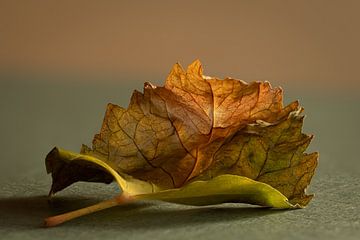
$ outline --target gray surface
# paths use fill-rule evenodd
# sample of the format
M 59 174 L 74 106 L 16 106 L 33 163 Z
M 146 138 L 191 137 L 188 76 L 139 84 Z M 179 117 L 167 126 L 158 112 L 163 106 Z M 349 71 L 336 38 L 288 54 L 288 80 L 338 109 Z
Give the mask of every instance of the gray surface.
M 317 195 L 306 209 L 291 211 L 277 211 L 253 207 L 246 205 L 226 204 L 217 206 L 197 208 L 156 202 L 135 204 L 111 209 L 78 219 L 53 229 L 40 228 L 44 217 L 79 208 L 112 196 L 117 191 L 115 185 L 79 183 L 60 193 L 50 205 L 45 198 L 52 180 L 46 175 L 43 161 L 47 152 L 55 145 L 71 150 L 77 151 L 81 143 L 89 143 L 94 135 L 99 129 L 107 101 L 125 106 L 133 88 L 141 88 L 141 83 L 135 81 L 131 84 L 97 84 L 29 82 L 17 80 L 13 77 L 6 76 L 8 81 L 0 81 L 1 126 L 0 179 L 0 239 L 151 239 L 155 238 L 166 239 L 360 239 L 360 212 L 359 208 L 360 192 L 360 162 L 357 154 L 360 111 L 358 105 L 360 98 L 354 95 L 324 92 L 320 93 L 288 89 L 285 93 L 287 98 L 295 99 L 299 97 L 308 117 L 305 122 L 305 132 L 313 132 L 316 136 L 310 150 L 320 150 L 320 164 L 309 191 Z
M 358 239 L 360 232 L 360 224 L 358 203 L 360 199 L 359 194 L 360 188 L 359 179 L 341 176 L 333 177 L 326 176 L 313 182 L 313 191 L 317 193 L 316 198 L 306 209 L 287 211 L 272 210 L 236 204 L 225 204 L 217 206 L 196 208 L 155 202 L 139 203 L 110 209 L 69 222 L 59 227 L 48 229 L 41 228 L 42 218 L 54 214 L 85 206 L 110 196 L 115 186 L 79 184 L 64 192 L 55 199 L 50 207 L 47 202 L 44 193 L 48 186 L 47 182 L 35 180 L 28 183 L 15 183 L 2 186 L 1 190 L 2 196 L 0 202 L 1 217 L 0 222 L 0 235 L 4 239 L 48 239 L 50 235 L 53 239 L 111 239 L 115 238 L 120 239 L 171 239 L 332 239 Z

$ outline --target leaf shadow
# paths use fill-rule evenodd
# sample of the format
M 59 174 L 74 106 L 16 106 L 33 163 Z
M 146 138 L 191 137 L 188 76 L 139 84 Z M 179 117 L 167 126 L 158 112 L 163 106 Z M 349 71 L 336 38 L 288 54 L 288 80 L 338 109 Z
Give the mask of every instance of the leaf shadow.
M 148 201 L 146 202 L 138 202 L 116 207 L 82 217 L 69 222 L 61 226 L 67 228 L 78 227 L 88 227 L 97 228 L 112 227 L 117 228 L 121 227 L 121 230 L 176 228 L 192 225 L 199 225 L 211 223 L 234 221 L 239 221 L 251 218 L 255 218 L 273 214 L 278 214 L 285 211 L 240 204 L 225 204 L 213 206 L 197 207 L 192 207 L 174 204 L 159 202 Z M 48 202 L 47 196 L 33 196 L 35 197 L 4 198 L 0 199 L 0 210 L 1 214 L 0 223 L 0 228 L 27 229 L 39 228 L 43 226 L 43 219 L 47 217 L 78 209 L 87 206 L 94 204 L 103 199 L 93 199 L 78 197 L 63 197 L 54 199 L 54 201 Z
M 20 228 L 31 229 L 41 227 L 43 227 L 43 220 L 47 217 L 78 209 L 100 202 L 105 199 L 97 198 L 89 198 L 69 196 L 63 197 L 57 197 L 51 201 L 49 201 L 47 196 L 32 196 L 30 197 L 22 197 L 0 198 L 0 228 Z M 149 206 L 149 203 L 130 207 L 131 209 Z M 121 206 L 125 209 L 129 208 L 129 206 Z
M 96 227 L 102 228 L 111 225 L 120 227 L 123 229 L 145 229 L 178 228 L 193 225 L 198 225 L 234 221 L 240 221 L 252 218 L 256 218 L 274 214 L 279 214 L 285 211 L 284 210 L 280 210 L 242 204 L 225 204 L 212 206 L 196 207 L 185 206 L 176 204 L 159 203 L 153 204 L 145 208 L 129 208 L 128 211 L 124 211 L 120 206 L 111 210 L 109 209 L 99 213 L 96 219 Z M 85 221 L 81 222 L 78 222 L 79 225 L 86 225 Z M 95 216 L 88 216 L 94 220 Z

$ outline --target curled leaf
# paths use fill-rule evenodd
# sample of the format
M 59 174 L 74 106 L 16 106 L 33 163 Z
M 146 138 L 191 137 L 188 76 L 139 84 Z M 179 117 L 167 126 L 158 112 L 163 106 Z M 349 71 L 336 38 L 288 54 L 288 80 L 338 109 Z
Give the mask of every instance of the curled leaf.
M 73 181 L 85 181 L 109 183 L 115 180 L 123 192 L 132 195 L 142 194 L 156 192 L 160 190 L 160 188 L 150 182 L 143 181 L 122 173 L 117 172 L 105 162 L 89 155 L 78 154 L 55 147 L 48 155 L 46 159 L 46 165 L 48 172 L 52 172 L 53 183 L 52 187 L 51 194 L 58 191 L 62 190 L 64 186 Z M 79 174 L 80 172 L 84 174 Z
M 235 175 L 223 174 L 206 181 L 194 181 L 180 188 L 170 189 L 149 194 L 144 194 L 135 196 L 135 199 L 152 199 L 181 204 L 198 206 L 219 204 L 229 202 L 242 203 L 246 203 L 283 209 L 290 209 L 300 207 L 291 204 L 286 197 L 277 190 L 268 185 L 245 177 Z
M 284 206 L 307 205 L 313 195 L 306 195 L 305 191 L 314 173 L 317 163 L 318 153 L 304 154 L 313 136 L 301 133 L 303 121 L 302 109 L 296 101 L 284 107 L 282 101 L 282 89 L 272 88 L 269 83 L 256 81 L 251 83 L 229 78 L 221 80 L 216 78 L 204 76 L 200 61 L 195 61 L 185 71 L 179 64 L 175 64 L 167 79 L 164 87 L 158 87 L 145 82 L 143 94 L 135 90 L 127 109 L 112 104 L 108 104 L 100 134 L 95 135 L 91 147 L 83 145 L 80 156 L 73 153 L 69 154 L 57 149 L 50 152 L 46 160 L 48 172 L 52 173 L 53 178 L 52 193 L 59 191 L 77 181 L 92 181 L 108 183 L 114 178 L 127 195 L 163 199 L 171 195 L 180 203 L 180 199 L 192 199 L 194 192 L 206 193 L 205 187 L 225 184 L 243 191 L 247 182 L 256 189 L 256 195 L 245 200 L 238 195 L 238 201 L 257 204 L 268 203 L 280 193 Z M 201 201 L 219 202 L 216 191 L 228 191 L 227 185 L 212 189 Z M 269 194 L 262 195 L 261 190 L 265 184 Z M 222 199 L 228 201 L 236 201 L 230 196 Z M 266 196 L 260 201 L 255 200 L 261 196 Z M 281 205 L 259 204 L 276 207 Z M 204 190 L 200 190 L 200 186 L 204 186 Z
M 204 181 L 198 180 L 185 185 L 183 187 L 164 190 L 161 189 L 151 183 L 139 180 L 123 174 L 121 175 L 104 162 L 91 156 L 78 154 L 58 148 L 54 148 L 48 155 L 48 159 L 55 158 L 59 168 L 66 166 L 73 168 L 78 164 L 87 165 L 87 168 L 93 170 L 92 174 L 96 176 L 95 172 L 99 170 L 98 174 L 108 174 L 109 179 L 112 176 L 122 190 L 134 198 L 140 200 L 150 199 L 189 205 L 207 205 L 218 204 L 226 202 L 238 202 L 247 203 L 278 208 L 295 208 L 296 206 L 292 205 L 284 195 L 269 185 L 240 176 L 227 174 L 220 175 L 209 180 Z M 56 180 L 58 177 L 60 182 L 63 176 L 53 176 Z

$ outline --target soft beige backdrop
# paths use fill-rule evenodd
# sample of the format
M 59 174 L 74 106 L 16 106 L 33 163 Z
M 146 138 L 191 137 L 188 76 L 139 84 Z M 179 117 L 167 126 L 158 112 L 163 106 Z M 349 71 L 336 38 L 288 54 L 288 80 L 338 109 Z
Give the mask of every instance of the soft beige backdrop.
M 360 1 L 353 0 L 337 1 L 330 0 L 302 1 L 225 1 L 186 1 L 100 1 L 88 0 L 74 1 L 70 0 L 60 1 L 48 0 L 38 1 L 0 0 L 0 70 L 7 72 L 34 73 L 74 73 L 82 75 L 85 81 L 87 75 L 104 75 L 137 77 L 142 83 L 146 77 L 165 78 L 172 64 L 178 61 L 186 65 L 198 57 L 205 65 L 206 74 L 222 77 L 231 76 L 248 80 L 255 79 L 267 79 L 276 84 L 289 85 L 306 89 L 324 87 L 333 90 L 350 90 L 359 85 L 359 77 L 360 33 L 359 29 L 360 15 Z

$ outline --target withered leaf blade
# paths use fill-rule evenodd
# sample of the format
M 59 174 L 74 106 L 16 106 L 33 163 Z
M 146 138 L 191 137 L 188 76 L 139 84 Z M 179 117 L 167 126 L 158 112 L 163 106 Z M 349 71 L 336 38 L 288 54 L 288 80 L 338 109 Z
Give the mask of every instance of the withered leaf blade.
M 179 64 L 175 64 L 167 79 L 164 87 L 157 87 L 145 82 L 144 93 L 134 91 L 129 106 L 125 109 L 113 104 L 108 104 L 100 134 L 95 135 L 91 148 L 84 145 L 80 153 L 99 159 L 108 165 L 114 170 L 145 182 L 151 183 L 159 189 L 168 189 L 179 188 L 198 180 L 210 180 L 218 176 L 228 174 L 246 177 L 272 186 L 288 198 L 292 204 L 306 205 L 312 197 L 304 194 L 317 165 L 318 153 L 306 154 L 304 153 L 311 140 L 310 136 L 301 133 L 303 119 L 298 102 L 294 102 L 284 108 L 282 101 L 282 89 L 272 88 L 268 82 L 255 82 L 249 83 L 229 78 L 223 80 L 204 76 L 200 62 L 195 60 L 185 71 Z M 58 187 L 52 191 L 60 190 L 79 180 L 107 182 L 106 175 L 88 176 L 87 172 L 81 169 L 81 163 L 79 169 L 72 169 L 72 174 L 76 174 L 76 178 L 67 177 L 66 168 L 49 168 L 53 175 L 62 175 L 67 180 L 59 182 L 55 177 L 53 185 Z M 52 162 L 57 160 L 53 158 L 46 161 Z

